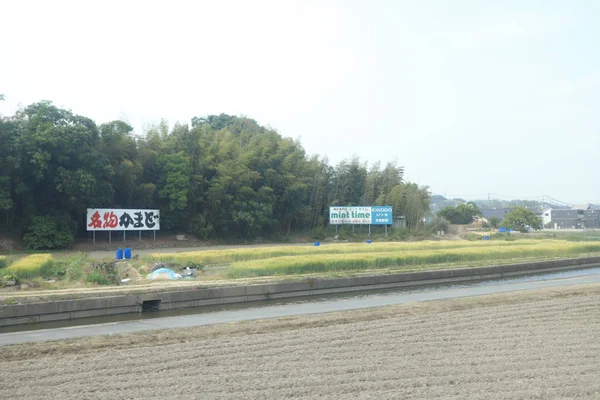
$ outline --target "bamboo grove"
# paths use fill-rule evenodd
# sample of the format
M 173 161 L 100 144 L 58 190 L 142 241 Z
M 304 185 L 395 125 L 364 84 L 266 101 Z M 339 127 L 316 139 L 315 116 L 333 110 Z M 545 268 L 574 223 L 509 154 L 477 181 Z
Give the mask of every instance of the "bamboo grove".
M 332 205 L 393 205 L 395 214 L 405 216 L 409 227 L 417 227 L 429 209 L 429 189 L 403 180 L 404 169 L 395 162 L 368 165 L 355 156 L 332 166 L 324 156 L 307 154 L 299 142 L 282 136 L 273 130 L 259 125 L 252 119 L 222 114 L 193 118 L 190 125 L 176 124 L 171 128 L 164 120 L 145 129 L 143 133 L 135 134 L 132 127 L 124 121 L 114 121 L 98 125 L 90 119 L 44 101 L 26 106 L 13 115 L 0 117 L 0 230 L 26 235 L 33 230 L 56 230 L 63 238 L 62 243 L 48 243 L 40 248 L 66 244 L 77 235 L 85 235 L 85 211 L 87 207 L 157 208 L 161 210 L 161 229 L 169 231 L 188 232 L 203 238 L 243 238 L 268 237 L 325 228 L 328 223 L 328 207 Z

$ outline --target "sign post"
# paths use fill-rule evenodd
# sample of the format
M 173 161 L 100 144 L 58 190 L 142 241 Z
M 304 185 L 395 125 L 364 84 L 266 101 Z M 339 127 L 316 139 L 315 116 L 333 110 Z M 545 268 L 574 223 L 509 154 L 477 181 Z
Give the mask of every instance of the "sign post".
M 86 219 L 87 230 L 93 232 L 93 243 L 95 244 L 96 231 L 108 231 L 109 237 L 109 243 L 112 243 L 112 230 L 123 231 L 123 241 L 126 242 L 126 231 L 138 231 L 139 239 L 141 242 L 141 235 L 143 230 L 153 230 L 155 239 L 156 231 L 160 229 L 160 210 L 138 209 L 93 209 L 87 209 L 87 221 Z
M 345 207 L 331 206 L 329 212 L 329 220 L 330 224 L 339 225 L 345 224 L 372 225 L 391 225 L 393 212 L 392 206 L 379 206 L 357 207 Z

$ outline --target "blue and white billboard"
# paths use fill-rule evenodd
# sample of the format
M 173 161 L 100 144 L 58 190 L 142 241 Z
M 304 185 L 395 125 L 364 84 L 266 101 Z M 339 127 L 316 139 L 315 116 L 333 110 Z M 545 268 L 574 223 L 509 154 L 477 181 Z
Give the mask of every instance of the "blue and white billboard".
M 371 216 L 372 220 L 371 225 L 391 225 L 393 222 L 393 217 L 392 206 L 372 206 L 371 209 Z
M 376 206 L 354 207 L 336 206 L 334 207 L 330 207 L 330 213 L 329 218 L 330 224 L 336 225 L 345 224 L 380 225 L 391 225 L 393 222 L 392 206 Z

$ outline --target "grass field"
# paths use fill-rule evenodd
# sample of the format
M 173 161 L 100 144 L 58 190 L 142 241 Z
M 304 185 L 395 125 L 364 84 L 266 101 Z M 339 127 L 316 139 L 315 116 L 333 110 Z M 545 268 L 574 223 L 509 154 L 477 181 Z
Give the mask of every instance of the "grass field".
M 244 399 L 440 399 L 449 400 L 514 399 L 598 399 L 600 395 L 598 368 L 600 361 L 600 286 L 556 288 L 469 298 L 408 304 L 382 308 L 184 329 L 104 336 L 5 347 L 0 353 L 1 399 Z
M 4 269 L 4 273 L 13 274 L 21 279 L 36 277 L 41 275 L 45 269 L 51 267 L 54 261 L 52 255 L 48 254 L 34 254 L 19 259 Z
M 408 243 L 352 244 L 335 244 L 316 247 L 312 246 L 284 246 L 269 248 L 218 250 L 168 254 L 153 254 L 149 259 L 153 261 L 160 260 L 183 265 L 187 262 L 201 263 L 205 265 L 227 265 L 226 269 L 223 273 L 229 278 L 317 273 L 326 273 L 340 271 L 358 271 L 371 269 L 396 268 L 411 266 L 425 267 L 439 264 L 527 259 L 531 258 L 566 257 L 600 252 L 600 242 L 572 242 L 564 240 L 519 240 L 515 241 L 479 241 L 475 242 L 461 241 L 429 241 Z
M 254 279 L 270 280 L 272 276 L 303 279 L 307 276 L 321 278 L 366 274 L 381 274 L 441 268 L 456 268 L 557 258 L 578 257 L 600 254 L 600 241 L 574 241 L 566 239 L 559 240 L 550 238 L 534 239 L 529 237 L 507 240 L 479 240 L 475 241 L 459 240 L 409 242 L 355 243 L 330 243 L 319 246 L 301 245 L 250 247 L 243 247 L 174 253 L 150 253 L 119 264 L 111 273 L 111 279 L 100 280 L 93 277 L 99 273 L 92 264 L 111 260 L 88 258 L 82 253 L 36 254 L 10 260 L 0 256 L 0 265 L 13 262 L 3 269 L 0 278 L 9 277 L 43 290 L 48 289 L 53 290 L 92 286 L 101 283 L 111 286 L 125 275 L 133 279 L 129 286 L 147 283 L 145 277 L 155 262 L 162 261 L 177 272 L 191 263 L 202 270 L 196 278 L 201 281 L 221 282 L 225 280 Z
M 165 254 L 157 253 L 151 255 L 150 260 L 174 262 L 182 264 L 188 261 L 199 261 L 205 264 L 221 264 L 241 261 L 262 260 L 276 257 L 333 254 L 344 254 L 353 253 L 357 254 L 405 251 L 416 251 L 446 249 L 473 247 L 473 248 L 508 247 L 514 246 L 515 242 L 501 241 L 481 241 L 477 242 L 455 241 L 420 241 L 422 242 L 376 243 L 369 244 L 363 243 L 331 244 L 319 246 L 281 246 L 241 249 L 215 250 Z M 539 245 L 539 240 L 522 240 L 517 243 L 526 246 Z

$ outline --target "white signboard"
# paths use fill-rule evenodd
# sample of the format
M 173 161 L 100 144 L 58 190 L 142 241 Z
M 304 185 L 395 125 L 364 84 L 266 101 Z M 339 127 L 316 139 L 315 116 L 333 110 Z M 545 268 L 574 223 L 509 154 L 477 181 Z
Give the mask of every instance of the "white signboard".
M 371 216 L 371 207 L 330 207 L 330 224 L 371 224 L 372 217 Z
M 88 231 L 128 231 L 151 230 L 160 230 L 160 214 L 159 210 L 138 209 L 87 209 L 87 216 L 86 225 Z
M 391 225 L 393 217 L 392 206 L 374 206 L 352 207 L 339 207 L 330 207 L 330 216 L 329 220 L 331 225 L 350 224 L 383 225 Z

